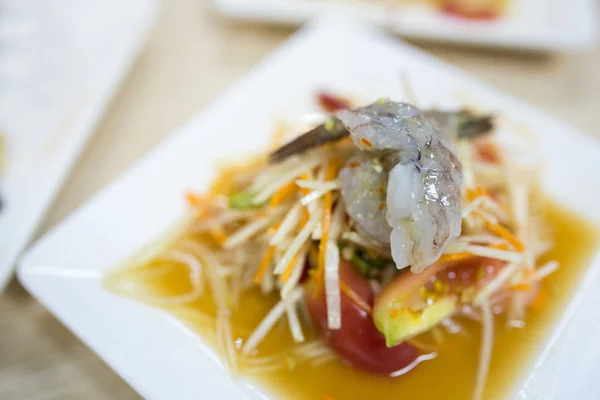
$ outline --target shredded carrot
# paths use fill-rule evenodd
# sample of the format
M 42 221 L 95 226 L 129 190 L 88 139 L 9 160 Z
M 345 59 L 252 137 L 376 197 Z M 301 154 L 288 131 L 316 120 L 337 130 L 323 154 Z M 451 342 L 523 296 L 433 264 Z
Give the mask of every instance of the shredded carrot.
M 353 290 L 341 279 L 340 279 L 339 283 L 341 292 L 360 308 L 371 316 L 372 311 L 371 306 L 368 304 Z
M 496 244 L 488 247 L 495 249 L 502 250 L 508 250 L 508 246 L 509 247 L 506 243 L 499 243 L 501 244 Z
M 216 227 L 208 231 L 211 236 L 216 243 L 220 245 L 221 245 L 226 241 L 227 237 L 222 227 Z
M 210 200 L 208 197 L 199 195 L 192 192 L 186 192 L 186 201 L 198 211 L 198 216 L 206 216 L 210 204 Z M 217 227 L 209 230 L 208 232 L 212 238 L 216 243 L 220 245 L 224 243 L 227 237 L 221 227 Z
M 497 144 L 491 141 L 487 141 L 483 142 L 476 143 L 476 149 L 479 155 L 483 160 L 488 162 L 492 164 L 498 164 L 502 161 L 500 152 L 498 148 Z
M 366 138 L 362 138 L 361 137 L 360 142 L 363 144 L 367 147 L 370 148 L 372 147 L 372 143 L 368 140 Z
M 468 252 L 458 252 L 460 253 L 443 254 L 438 260 L 438 262 L 453 262 L 460 261 L 475 257 L 481 257 Z M 493 245 L 487 247 L 499 250 L 508 250 L 508 245 L 504 243 Z
M 524 251 L 524 246 L 522 242 L 518 239 L 507 229 L 501 225 L 497 223 L 493 223 L 486 220 L 486 227 L 492 232 L 506 240 L 515 248 L 515 250 L 520 252 Z
M 532 279 L 536 275 L 534 270 L 530 269 L 525 269 L 523 272 L 523 276 L 524 280 L 528 280 Z
M 275 248 L 274 246 L 270 246 L 266 252 L 256 273 L 253 280 L 256 285 L 260 285 L 265 274 L 271 262 L 271 260 L 274 254 Z
M 296 191 L 297 187 L 293 180 L 287 184 L 280 188 L 272 197 L 270 201 L 270 207 L 276 206 L 282 203 L 285 199 Z
M 204 196 L 199 195 L 192 192 L 187 192 L 186 195 L 186 199 L 188 203 L 189 204 L 197 210 L 200 214 L 204 214 L 206 212 L 208 203 L 208 199 Z
M 310 178 L 309 174 L 305 172 L 306 173 L 302 173 L 299 177 L 300 180 L 310 180 Z M 302 193 L 305 195 L 310 193 L 310 189 L 308 188 L 301 188 Z
M 318 251 L 316 247 L 315 246 L 311 246 L 309 252 L 310 250 L 310 255 L 312 260 L 314 263 L 318 263 Z
M 477 187 L 473 189 L 471 189 L 467 188 L 466 191 L 468 200 L 472 201 L 480 197 L 489 195 L 488 191 L 481 187 Z
M 389 314 L 389 317 L 392 319 L 396 318 L 398 315 L 398 310 L 396 308 L 392 308 L 392 309 Z
M 355 168 L 359 166 L 360 166 L 360 162 L 354 161 L 349 163 L 348 162 L 347 167 L 353 169 L 351 168 Z
M 187 192 L 186 194 L 186 198 L 189 204 L 193 206 L 204 203 L 203 202 L 203 198 L 200 196 L 192 192 Z
M 531 286 L 523 283 L 519 283 L 510 287 L 511 290 L 516 291 L 527 291 L 531 290 Z
M 286 283 L 288 280 L 292 272 L 298 256 L 298 254 L 296 254 L 292 259 L 290 262 L 286 267 L 280 278 L 281 282 L 282 283 Z
M 476 256 L 470 253 L 466 252 L 459 252 L 461 253 L 446 254 L 442 255 L 439 259 L 438 262 L 453 262 L 465 260 Z

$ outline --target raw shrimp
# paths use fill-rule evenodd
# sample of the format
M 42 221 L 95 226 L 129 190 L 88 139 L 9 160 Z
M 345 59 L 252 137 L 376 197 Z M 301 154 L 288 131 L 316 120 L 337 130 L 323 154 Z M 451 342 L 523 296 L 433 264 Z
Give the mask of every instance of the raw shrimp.
M 392 255 L 398 269 L 410 266 L 412 272 L 420 272 L 439 258 L 447 244 L 461 234 L 461 190 L 462 176 L 460 164 L 450 147 L 450 143 L 423 116 L 417 108 L 408 104 L 381 100 L 366 107 L 341 111 L 337 115 L 347 129 L 354 144 L 360 150 L 347 163 L 340 173 L 341 190 L 348 213 L 356 223 L 358 230 L 384 245 L 390 244 Z
M 493 128 L 493 118 L 489 115 L 478 116 L 466 110 L 452 111 L 443 111 L 435 109 L 427 109 L 422 112 L 423 116 L 437 129 L 445 136 L 453 140 L 457 138 L 464 139 L 474 138 L 492 132 Z M 293 140 L 269 155 L 270 162 L 279 162 L 292 155 L 300 153 L 323 144 L 336 141 L 348 136 L 349 132 L 346 127 L 339 118 L 333 118 L 330 119 L 325 123 L 318 126 Z

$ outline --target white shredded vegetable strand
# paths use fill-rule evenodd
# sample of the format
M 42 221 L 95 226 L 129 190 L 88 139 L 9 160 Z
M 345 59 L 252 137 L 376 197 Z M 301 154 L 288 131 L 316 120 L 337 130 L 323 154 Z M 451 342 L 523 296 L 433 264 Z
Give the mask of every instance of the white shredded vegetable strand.
M 491 360 L 494 335 L 494 326 L 493 315 L 491 307 L 487 301 L 483 301 L 481 305 L 481 313 L 482 329 L 481 344 L 475 389 L 473 399 L 476 400 L 482 400 L 490 364 Z
M 223 211 L 219 216 L 207 219 L 198 219 L 190 230 L 194 233 L 201 233 L 209 231 L 212 229 L 218 228 L 228 224 L 239 220 L 245 218 L 252 218 L 256 215 L 256 211 L 252 209 L 252 212 L 240 212 L 232 210 Z
M 475 180 L 489 190 L 492 190 L 504 187 L 506 182 L 506 178 L 501 168 L 494 164 L 483 162 L 479 162 L 475 171 L 474 172 Z
M 488 247 L 482 246 L 472 245 L 468 245 L 465 250 L 467 252 L 479 256 L 492 258 L 509 262 L 519 264 L 523 262 L 523 255 L 520 253 L 512 251 L 496 249 Z
M 423 354 L 419 355 L 415 360 L 405 367 L 397 371 L 395 371 L 389 376 L 394 377 L 401 376 L 409 372 L 422 362 L 425 361 L 431 360 L 437 357 L 437 352 L 430 352 L 432 353 Z
M 337 359 L 337 357 L 334 353 L 330 353 L 319 357 L 314 358 L 310 363 L 312 367 L 316 367 L 333 361 Z
M 488 300 L 490 296 L 503 287 L 509 280 L 517 270 L 520 264 L 512 263 L 503 268 L 492 281 L 483 287 L 475 296 L 473 303 L 476 307 L 477 306 L 481 305 L 484 301 Z
M 283 300 L 281 300 L 273 307 L 247 339 L 242 348 L 242 354 L 246 355 L 250 355 L 251 353 L 262 341 L 277 322 L 283 315 L 285 311 L 285 306 Z M 297 288 L 288 295 L 288 301 L 293 303 L 299 300 L 303 294 L 302 288 Z
M 462 326 L 457 323 L 450 317 L 448 317 L 441 321 L 442 328 L 443 327 L 448 333 L 452 334 L 456 334 L 461 332 L 462 330 Z
M 322 157 L 321 159 L 305 160 L 297 167 L 285 172 L 271 181 L 259 191 L 252 201 L 253 204 L 261 204 L 268 200 L 269 198 L 285 185 L 294 180 L 294 179 L 318 165 L 322 162 Z
M 341 198 L 337 203 L 331 217 L 331 223 L 329 231 L 329 240 L 337 241 L 341 234 L 342 230 L 344 226 L 346 212 L 345 209 L 345 204 Z
M 298 203 L 293 206 L 285 216 L 278 228 L 273 236 L 270 241 L 270 245 L 273 246 L 278 245 L 282 239 L 286 237 L 300 222 L 302 214 L 302 206 Z
M 327 347 L 322 340 L 316 339 L 298 346 L 293 349 L 292 353 L 300 357 L 304 357 L 309 355 L 312 351 L 320 349 Z
M 275 219 L 279 217 L 283 208 L 278 208 L 276 211 L 266 216 L 245 225 L 226 239 L 222 246 L 226 249 L 231 249 L 244 243 L 247 241 L 259 232 L 269 227 L 273 223 Z
M 546 240 L 544 241 L 540 241 L 535 247 L 533 251 L 533 256 L 534 258 L 538 258 L 552 249 L 554 245 L 554 242 L 550 240 Z
M 312 360 L 319 359 L 325 357 L 329 357 L 335 354 L 330 347 L 322 343 L 319 347 L 316 347 L 312 349 L 302 353 L 298 353 L 299 358 L 303 361 L 306 360 Z
M 270 166 L 256 177 L 249 189 L 250 192 L 257 192 L 262 188 L 266 186 L 271 182 L 278 180 L 281 176 L 287 172 L 294 171 L 298 171 L 287 181 L 290 181 L 304 172 L 302 171 L 308 169 L 309 176 L 311 176 L 310 171 L 311 167 L 307 168 L 306 165 L 310 165 L 314 163 L 313 167 L 321 163 L 323 158 L 324 153 L 320 148 L 315 151 L 307 152 L 301 155 L 294 155 L 286 159 L 279 163 Z
M 306 206 L 310 203 L 319 198 L 323 196 L 331 190 L 327 189 L 316 189 L 301 198 L 300 201 L 302 205 Z
M 497 216 L 498 216 L 500 220 L 505 221 L 509 218 L 508 217 L 505 212 L 499 205 L 495 200 L 488 196 L 484 196 L 480 197 L 482 200 L 482 204 L 488 211 L 492 212 Z
M 320 240 L 322 237 L 322 223 L 323 222 L 319 221 L 313 230 L 311 234 L 311 238 L 314 240 Z M 310 203 L 313 204 L 315 203 Z
M 272 292 L 275 286 L 275 281 L 274 276 L 271 269 L 267 269 L 264 274 L 261 283 L 261 293 L 266 296 L 267 295 Z
M 445 248 L 443 252 L 443 254 L 453 254 L 460 253 L 464 252 L 468 244 L 460 241 L 456 241 L 456 242 L 449 243 Z
M 216 321 L 216 328 L 217 336 L 221 346 L 222 350 L 225 354 L 230 373 L 235 377 L 238 373 L 237 357 L 230 324 L 230 314 L 228 310 L 225 310 L 218 313 Z
M 294 182 L 301 188 L 306 188 L 314 190 L 324 190 L 328 191 L 340 189 L 340 182 L 337 180 L 326 181 L 310 180 L 303 180 L 299 179 Z
M 560 265 L 557 261 L 553 260 L 546 263 L 537 269 L 535 270 L 534 281 L 538 281 L 543 279 L 554 272 L 559 269 Z
M 221 267 L 218 268 L 217 273 L 220 277 L 225 278 L 230 277 L 233 273 L 233 266 L 229 265 L 225 265 L 221 264 Z
M 198 258 L 204 263 L 204 271 L 213 295 L 218 310 L 223 310 L 227 308 L 228 301 L 229 297 L 226 284 L 223 278 L 218 275 L 217 270 L 219 265 L 218 262 L 212 253 L 203 245 L 197 242 L 187 241 L 182 243 L 181 247 L 186 248 L 195 253 Z
M 472 201 L 463 208 L 461 214 L 463 219 L 469 216 L 474 211 L 479 208 L 483 203 L 484 199 L 483 195 L 482 197 L 479 197 Z
M 511 296 L 510 301 L 510 307 L 507 318 L 507 325 L 512 328 L 523 328 L 525 325 L 524 316 L 525 318 L 525 294 L 521 292 L 516 292 Z
M 496 245 L 499 244 L 507 243 L 506 240 L 497 236 L 489 234 L 475 234 L 471 235 L 463 235 L 458 238 L 461 242 L 468 242 L 474 244 Z
M 302 275 L 307 256 L 308 250 L 304 249 L 300 251 L 300 255 L 297 259 L 292 271 L 287 280 L 282 286 L 280 292 L 282 298 L 286 298 L 291 291 L 295 288 L 299 281 Z
M 318 222 L 320 217 L 320 213 L 316 213 L 311 215 L 309 219 L 305 225 L 290 245 L 275 267 L 274 272 L 277 275 L 282 273 L 302 246 L 309 238 L 312 231 Z
M 325 277 L 325 287 L 328 325 L 329 329 L 336 330 L 341 328 L 341 299 L 339 277 L 339 267 L 340 257 L 339 250 L 334 241 L 330 240 L 326 242 L 325 257 L 325 267 L 324 271 Z
M 301 343 L 305 341 L 304 337 L 296 308 L 296 302 L 290 302 L 287 298 L 283 298 L 283 300 L 285 307 L 289 326 L 293 339 L 297 343 Z
M 174 261 L 186 265 L 189 270 L 190 283 L 192 284 L 192 290 L 186 294 L 170 297 L 160 297 L 160 302 L 164 305 L 175 305 L 188 303 L 195 300 L 201 296 L 203 292 L 204 283 L 201 264 L 194 255 L 182 251 L 173 250 L 159 258 L 163 260 Z
M 470 305 L 465 304 L 461 307 L 460 311 L 460 315 L 474 321 L 479 321 L 482 319 L 481 318 L 478 312 Z

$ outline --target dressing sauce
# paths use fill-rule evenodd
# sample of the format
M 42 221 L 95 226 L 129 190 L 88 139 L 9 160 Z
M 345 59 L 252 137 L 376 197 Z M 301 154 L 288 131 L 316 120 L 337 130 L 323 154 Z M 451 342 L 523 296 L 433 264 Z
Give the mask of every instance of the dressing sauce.
M 464 329 L 458 334 L 444 334 L 444 343 L 435 345 L 436 358 L 422 363 L 405 375 L 394 378 L 371 375 L 349 367 L 336 360 L 320 365 L 290 361 L 285 368 L 274 371 L 251 362 L 239 361 L 238 370 L 239 377 L 257 382 L 264 390 L 275 398 L 292 399 L 350 400 L 355 399 L 472 399 L 480 345 L 480 325 L 474 322 L 457 319 Z M 525 328 L 507 328 L 505 316 L 496 316 L 495 337 L 491 363 L 484 399 L 505 399 L 533 359 L 533 355 L 550 332 L 552 323 L 559 318 L 582 276 L 599 241 L 598 231 L 585 220 L 554 204 L 549 204 L 547 211 L 548 224 L 554 231 L 555 247 L 537 264 L 556 259 L 562 266 L 543 281 L 541 296 L 528 311 Z M 247 338 L 278 299 L 278 295 L 264 296 L 254 289 L 242 294 L 240 304 L 232 313 L 233 340 Z M 207 287 L 201 298 L 188 306 L 168 309 L 218 349 L 215 331 L 215 307 L 210 291 Z M 176 295 L 190 290 L 189 271 L 180 264 L 163 262 L 150 262 L 144 268 L 162 270 L 152 278 L 144 279 L 144 287 L 156 295 Z M 298 346 L 293 341 L 284 317 L 260 345 L 256 356 L 263 357 L 288 353 Z M 314 339 L 316 335 L 305 328 L 307 340 Z M 430 333 L 420 339 L 433 343 Z

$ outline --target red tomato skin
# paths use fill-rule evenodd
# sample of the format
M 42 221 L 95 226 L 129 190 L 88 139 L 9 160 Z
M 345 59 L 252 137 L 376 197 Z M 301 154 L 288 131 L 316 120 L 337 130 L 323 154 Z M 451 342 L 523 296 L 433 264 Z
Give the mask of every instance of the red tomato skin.
M 341 298 L 341 307 L 342 325 L 340 330 L 332 330 L 328 328 L 325 296 L 324 289 L 319 290 L 318 295 L 314 295 L 313 287 L 309 287 L 307 294 L 307 300 L 309 313 L 315 325 L 327 344 L 337 352 L 344 362 L 352 366 L 375 374 L 394 375 L 412 365 L 419 356 L 418 350 L 406 342 L 390 348 L 386 346 L 384 336 L 376 329 L 371 316 L 342 293 Z M 343 260 L 340 265 L 340 278 L 359 296 L 368 304 L 372 306 L 374 301 L 374 294 L 367 280 L 359 274 L 349 262 Z

